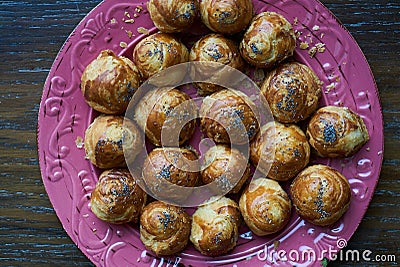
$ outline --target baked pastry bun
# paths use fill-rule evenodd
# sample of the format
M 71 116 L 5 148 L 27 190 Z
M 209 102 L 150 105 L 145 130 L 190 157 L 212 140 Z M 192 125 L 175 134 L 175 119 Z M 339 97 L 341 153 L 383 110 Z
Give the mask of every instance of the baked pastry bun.
M 302 170 L 306 167 L 309 162 L 310 154 L 310 148 L 305 134 L 297 125 L 285 125 L 278 122 L 270 122 L 263 126 L 253 141 L 250 146 L 250 160 L 261 172 L 268 176 L 268 178 L 279 181 L 286 181 L 294 177 Z
M 158 191 L 159 180 L 163 180 L 179 186 L 188 187 L 194 187 L 198 185 L 200 180 L 199 170 L 199 166 L 197 161 L 198 157 L 194 151 L 184 148 L 165 147 L 163 148 L 156 148 L 149 153 L 143 164 L 143 177 L 149 187 L 153 187 L 154 190 Z
M 349 206 L 351 198 L 351 191 L 349 183 L 343 175 L 331 167 L 323 165 L 313 165 L 304 170 L 295 178 L 290 186 L 290 192 L 295 209 L 298 215 L 309 222 L 321 226 L 326 226 L 331 225 L 340 219 L 347 210 Z
M 331 106 L 327 106 L 318 110 L 311 119 L 308 125 L 306 134 L 312 147 L 316 150 L 319 156 L 324 157 L 348 157 L 354 155 L 369 139 L 369 134 L 362 118 L 357 114 L 348 108 L 344 107 Z
M 223 64 L 239 70 L 243 70 L 245 64 L 239 52 L 238 45 L 232 40 L 225 37 L 221 34 L 210 34 L 203 37 L 193 45 L 190 51 L 189 59 L 190 61 L 205 62 L 210 62 Z M 203 95 L 209 94 L 223 89 L 223 87 L 212 82 L 213 80 L 218 81 L 224 79 L 228 79 L 226 70 L 222 68 L 219 72 L 215 73 L 215 68 L 208 68 L 206 63 L 204 68 L 198 67 L 195 69 L 202 73 L 196 73 L 196 77 L 201 76 L 206 78 L 211 81 L 211 83 L 195 83 L 195 87 L 199 88 L 198 94 Z
M 238 33 L 242 31 L 247 27 L 251 20 L 253 16 L 253 5 L 251 0 L 201 0 L 200 3 L 200 12 L 201 18 L 204 24 L 212 31 L 224 34 L 233 34 Z
M 187 62 L 189 57 L 189 52 L 185 45 L 172 35 L 164 33 L 156 33 L 141 40 L 135 47 L 133 53 L 133 59 L 139 71 L 144 79 L 148 79 L 155 74 L 172 66 L 177 64 Z M 183 78 L 182 74 L 176 74 L 176 77 L 168 77 L 173 82 L 179 82 Z
M 109 170 L 105 170 L 100 176 L 95 188 L 91 194 L 91 210 L 98 218 L 109 223 L 120 224 L 131 222 L 138 222 L 141 213 L 146 203 L 147 198 L 147 194 L 136 184 L 137 178 L 132 176 L 128 169 L 111 169 Z
M 204 255 L 209 256 L 218 256 L 227 253 L 235 247 L 238 239 L 239 226 L 241 221 L 239 207 L 236 202 L 226 197 L 211 199 L 211 202 L 198 208 L 192 216 L 192 225 L 190 239 L 198 251 Z
M 100 112 L 107 114 L 120 114 L 124 113 L 135 91 L 140 85 L 140 75 L 134 63 L 127 58 L 117 56 L 110 50 L 104 50 L 85 68 L 81 77 L 81 90 L 88 105 Z
M 204 159 L 201 168 L 201 176 L 203 184 L 208 184 L 214 181 L 216 181 L 218 187 L 221 191 L 225 192 L 229 191 L 229 193 L 234 194 L 238 193 L 246 181 L 250 176 L 250 165 L 245 157 L 238 149 L 221 144 L 217 144 L 209 149 L 204 155 Z
M 275 233 L 283 229 L 290 219 L 291 211 L 291 202 L 287 194 L 277 182 L 270 179 L 263 178 L 259 178 L 252 181 L 244 191 L 240 199 L 239 204 L 240 210 L 246 224 L 252 232 L 259 236 L 263 236 Z
M 180 146 L 191 138 L 195 130 L 197 114 L 198 110 L 196 105 L 189 95 L 177 89 L 158 88 L 148 92 L 141 100 L 139 104 L 135 106 L 135 119 L 138 124 L 152 143 L 157 146 Z
M 190 28 L 194 21 L 197 15 L 199 8 L 199 4 L 197 0 L 183 0 L 179 1 L 157 0 L 150 0 L 147 5 L 148 10 L 151 18 L 155 26 L 161 31 L 167 33 L 172 33 L 184 31 L 186 29 Z
M 117 167 L 125 167 L 127 162 L 133 162 L 138 154 L 142 151 L 144 144 L 142 135 L 139 129 L 134 122 L 128 119 L 121 116 L 109 115 L 99 115 L 85 131 L 84 146 L 87 160 L 88 158 L 93 165 L 103 169 L 107 169 Z M 124 157 L 124 149 L 129 151 L 129 158 Z
M 307 66 L 297 62 L 290 62 L 279 66 L 275 69 L 268 73 L 261 87 L 261 92 L 269 104 L 272 113 L 276 120 L 283 123 L 296 123 L 305 119 L 315 112 L 318 106 L 321 95 L 321 87 L 322 83 L 314 72 Z
M 250 98 L 240 91 L 229 89 L 224 89 L 204 98 L 200 110 L 200 121 L 201 131 L 216 142 L 221 143 L 244 144 L 251 141 L 255 136 L 259 129 L 259 116 L 257 108 Z
M 182 251 L 188 243 L 191 229 L 191 218 L 183 208 L 175 206 L 160 201 L 156 201 L 147 205 L 144 209 L 140 217 L 140 239 L 147 248 L 155 253 L 159 256 L 168 256 Z
M 278 64 L 287 58 L 293 55 L 296 44 L 296 39 L 292 25 L 281 15 L 274 12 L 262 12 L 254 17 L 249 26 L 240 44 L 240 50 L 241 54 L 246 61 L 252 65 L 261 68 L 270 68 Z

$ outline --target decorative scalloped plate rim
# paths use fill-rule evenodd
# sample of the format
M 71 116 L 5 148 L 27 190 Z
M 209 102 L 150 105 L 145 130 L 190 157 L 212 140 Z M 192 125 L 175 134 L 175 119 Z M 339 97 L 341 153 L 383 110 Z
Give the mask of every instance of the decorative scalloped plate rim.
M 280 260 L 275 256 L 262 259 L 265 247 L 270 253 L 278 243 L 276 250 L 295 250 L 300 252 L 309 249 L 315 250 L 317 258 L 328 248 L 339 250 L 337 241 L 348 241 L 356 230 L 367 209 L 378 181 L 383 157 L 383 122 L 377 87 L 367 61 L 356 41 L 332 13 L 317 0 L 293 0 L 253 1 L 257 13 L 267 10 L 281 12 L 301 34 L 298 40 L 306 41 L 311 45 L 320 42 L 325 44 L 326 51 L 317 54 L 311 59 L 307 51 L 296 48 L 295 59 L 310 66 L 325 84 L 326 91 L 323 95 L 322 104 L 344 105 L 354 110 L 362 116 L 370 133 L 370 141 L 353 157 L 341 160 L 327 159 L 317 159 L 316 162 L 327 164 L 342 172 L 350 181 L 353 197 L 349 210 L 340 221 L 331 227 L 317 227 L 305 222 L 293 213 L 291 221 L 283 231 L 271 237 L 249 237 L 246 228 L 242 227 L 237 247 L 229 254 L 214 258 L 210 258 L 200 255 L 191 245 L 183 252 L 175 257 L 165 258 L 157 258 L 147 251 L 140 241 L 137 226 L 127 225 L 111 225 L 99 220 L 91 213 L 89 205 L 90 194 L 97 180 L 98 172 L 84 157 L 84 150 L 79 144 L 84 136 L 84 131 L 96 114 L 86 104 L 79 88 L 80 76 L 84 68 L 103 49 L 111 49 L 121 55 L 129 55 L 133 47 L 144 35 L 138 33 L 137 28 L 141 26 L 156 32 L 145 7 L 146 2 L 106 0 L 93 9 L 78 25 L 66 41 L 56 58 L 45 83 L 38 118 L 38 151 L 41 173 L 45 187 L 55 211 L 65 230 L 81 251 L 97 266 L 119 266 L 123 265 L 138 266 L 176 266 L 180 263 L 185 265 L 202 266 L 213 265 L 240 266 L 245 263 L 256 266 L 273 263 L 280 266 L 304 266 L 319 265 L 320 259 L 310 262 L 304 261 L 296 262 Z M 129 19 L 126 12 L 133 14 L 137 5 L 144 8 L 134 23 L 124 22 L 122 18 Z M 319 29 L 313 28 L 317 24 Z

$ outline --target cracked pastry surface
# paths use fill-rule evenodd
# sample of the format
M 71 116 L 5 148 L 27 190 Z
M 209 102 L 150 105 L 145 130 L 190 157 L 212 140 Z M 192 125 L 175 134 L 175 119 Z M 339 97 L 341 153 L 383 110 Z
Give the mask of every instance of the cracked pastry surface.
M 194 133 L 196 122 L 193 118 L 197 118 L 197 107 L 193 100 L 186 93 L 174 88 L 157 88 L 146 93 L 140 101 L 140 104 L 135 106 L 135 119 L 139 126 L 144 131 L 146 135 L 153 144 L 157 146 L 177 146 L 181 145 L 190 139 Z
M 212 202 L 198 207 L 192 217 L 193 220 L 190 238 L 191 241 L 199 252 L 207 256 L 218 256 L 227 253 L 235 247 L 238 239 L 239 229 L 241 218 L 239 207 L 235 201 L 225 197 L 211 199 Z
M 220 63 L 239 70 L 243 70 L 245 64 L 239 52 L 238 45 L 232 40 L 225 37 L 221 34 L 216 34 L 212 33 L 205 36 L 198 40 L 191 48 L 189 57 L 189 61 Z M 203 77 L 211 81 L 210 83 L 193 83 L 199 89 L 198 93 L 201 95 L 207 95 L 225 88 L 216 83 L 230 78 L 227 70 L 223 68 L 216 72 L 216 67 L 209 68 L 207 64 L 204 64 L 204 68 L 200 66 L 196 67 L 196 78 Z M 214 83 L 212 82 L 213 80 L 217 81 Z
M 149 204 L 144 208 L 140 218 L 140 239 L 147 248 L 155 253 L 159 256 L 163 256 L 172 255 L 181 251 L 185 248 L 188 243 L 191 229 L 191 218 L 183 208 L 175 206 L 160 201 L 156 201 Z
M 137 67 L 143 78 L 147 79 L 167 68 L 177 64 L 187 62 L 189 57 L 189 52 L 185 45 L 172 35 L 165 33 L 156 33 L 141 40 L 135 47 L 133 53 L 133 60 Z M 175 81 L 179 80 L 179 77 L 176 77 L 171 80 Z
M 208 184 L 214 181 L 216 181 L 218 188 L 222 191 L 226 192 L 230 187 L 229 193 L 234 194 L 239 192 L 243 185 L 250 176 L 250 165 L 245 157 L 238 149 L 224 145 L 219 144 L 210 148 L 205 154 L 203 163 L 201 169 L 201 177 L 204 184 Z
M 298 215 L 310 222 L 316 225 L 323 226 L 331 225 L 340 219 L 347 210 L 349 206 L 351 198 L 351 191 L 349 183 L 345 177 L 338 171 L 328 166 L 322 165 L 313 165 L 304 170 L 295 178 L 290 186 L 290 192 L 295 209 Z
M 289 180 L 295 176 L 309 164 L 310 152 L 310 147 L 305 134 L 297 125 L 285 125 L 278 122 L 270 122 L 262 127 L 250 146 L 250 160 L 261 172 L 268 176 L 268 178 L 279 181 L 285 181 Z
M 165 33 L 170 33 L 179 32 L 183 31 L 191 26 L 195 20 L 199 9 L 199 5 L 198 1 L 192 0 L 169 1 L 167 0 L 150 0 L 147 5 L 148 10 L 151 18 L 156 27 L 161 31 Z
M 242 31 L 247 27 L 251 20 L 253 16 L 253 5 L 251 0 L 200 0 L 200 12 L 201 18 L 204 24 L 212 31 L 224 34 L 233 34 L 238 33 Z
M 146 203 L 147 195 L 138 185 L 135 178 L 131 175 L 128 169 L 109 169 L 111 170 L 106 170 L 101 174 L 94 190 L 91 194 L 91 210 L 100 219 L 111 223 L 118 224 L 132 222 L 136 223 L 139 219 L 139 217 Z
M 308 125 L 306 134 L 312 147 L 316 150 L 319 156 L 324 157 L 348 157 L 354 155 L 369 139 L 369 134 L 362 118 L 357 114 L 348 108 L 344 107 L 331 106 L 327 106 L 318 110 L 312 117 Z
M 117 56 L 110 50 L 103 50 L 84 70 L 81 79 L 81 90 L 88 105 L 98 111 L 107 114 L 122 114 L 126 109 L 134 93 L 140 85 L 141 78 L 137 68 L 134 63 L 127 58 Z
M 275 233 L 284 228 L 290 219 L 292 204 L 287 194 L 277 182 L 270 179 L 263 178 L 259 178 L 252 181 L 244 191 L 239 202 L 240 210 L 246 224 L 256 235 L 263 236 Z
M 262 12 L 254 17 L 251 22 L 249 27 L 246 31 L 240 45 L 240 50 L 241 54 L 246 61 L 252 65 L 261 68 L 270 68 L 277 65 L 288 57 L 292 56 L 296 45 L 296 39 L 292 25 L 280 14 L 273 12 Z
M 200 109 L 200 121 L 201 131 L 216 142 L 219 143 L 245 144 L 253 139 L 259 130 L 259 118 L 258 109 L 249 97 L 240 91 L 229 89 L 224 89 L 204 98 L 203 102 Z
M 105 169 L 117 167 L 126 167 L 126 161 L 133 162 L 143 148 L 143 138 L 141 132 L 134 122 L 122 116 L 108 115 L 103 114 L 97 117 L 88 127 L 85 132 L 84 145 L 86 156 L 94 165 L 102 169 Z M 123 149 L 130 151 L 128 158 L 125 158 Z
M 321 87 L 322 83 L 314 72 L 306 65 L 296 62 L 291 62 L 280 65 L 275 69 L 268 73 L 261 87 L 261 92 L 269 104 L 271 111 L 275 118 L 277 120 L 282 123 L 296 123 L 305 119 L 315 112 L 318 107 L 319 101 L 321 97 Z

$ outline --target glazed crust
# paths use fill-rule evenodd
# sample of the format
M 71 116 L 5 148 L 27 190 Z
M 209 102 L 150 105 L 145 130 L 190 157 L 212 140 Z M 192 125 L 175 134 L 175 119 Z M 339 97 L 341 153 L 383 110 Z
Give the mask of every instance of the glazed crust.
M 158 73 L 167 68 L 177 64 L 187 62 L 189 57 L 189 52 L 185 45 L 172 35 L 164 33 L 156 33 L 141 40 L 135 47 L 133 53 L 133 59 L 139 71 L 144 79 L 147 79 L 157 73 Z
M 81 90 L 88 105 L 100 112 L 107 114 L 122 114 L 126 109 L 134 93 L 140 85 L 140 75 L 135 65 L 128 58 L 116 56 L 111 50 L 104 50 L 99 54 L 97 58 L 90 63 L 85 69 L 81 77 Z
M 297 214 L 306 220 L 316 225 L 323 226 L 331 225 L 340 219 L 347 210 L 349 206 L 351 198 L 351 191 L 350 186 L 346 178 L 340 173 L 329 166 L 321 165 L 315 165 L 307 168 L 300 173 L 293 181 L 290 187 L 290 192 Z
M 257 108 L 250 98 L 240 91 L 228 89 L 225 89 L 212 94 L 204 99 L 200 109 L 200 121 L 201 131 L 216 142 L 221 143 L 244 144 L 251 141 L 256 135 L 259 129 L 259 116 Z
M 198 207 L 192 217 L 193 220 L 190 238 L 196 249 L 204 255 L 211 256 L 218 256 L 226 253 L 234 248 L 237 244 L 240 221 L 240 214 L 239 207 L 235 201 L 225 197 L 224 197 L 205 205 Z
M 167 0 L 150 0 L 147 5 L 151 18 L 156 27 L 161 31 L 165 33 L 171 33 L 184 31 L 184 30 L 189 28 L 193 23 L 197 15 L 199 9 L 199 5 L 198 1 L 192 0 L 169 1 Z
M 232 40 L 225 37 L 221 34 L 210 34 L 203 37 L 192 46 L 189 57 L 189 61 L 206 62 L 213 62 L 223 64 L 239 70 L 243 70 L 245 64 L 239 52 L 238 45 Z M 227 72 L 223 69 L 219 72 L 215 73 L 214 68 L 210 68 L 209 69 L 206 64 L 205 69 L 201 68 L 202 74 L 196 73 L 196 75 L 201 75 L 211 80 L 219 81 L 226 78 Z M 219 85 L 211 83 L 195 83 L 195 87 L 199 88 L 198 94 L 203 95 L 207 95 L 223 89 L 223 87 Z M 210 74 L 210 69 L 213 71 Z
M 319 100 L 321 97 L 321 87 L 322 83 L 311 69 L 305 65 L 295 62 L 291 62 L 281 65 L 269 73 L 267 75 L 261 87 L 261 92 L 267 101 L 276 120 L 283 123 L 296 123 L 305 119 L 315 112 L 318 107 Z
M 187 214 L 183 208 L 167 204 L 160 201 L 156 201 L 147 205 L 144 209 L 140 218 L 140 238 L 146 247 L 148 249 L 160 256 L 165 256 L 174 254 L 183 250 L 188 243 L 191 229 L 191 217 Z
M 133 162 L 142 149 L 144 144 L 142 135 L 136 124 L 128 119 L 121 116 L 109 115 L 99 115 L 86 130 L 84 143 L 86 158 L 90 160 L 92 164 L 100 168 L 105 169 L 117 167 L 126 167 L 126 161 Z M 125 158 L 123 149 L 131 151 L 129 152 L 130 158 Z
M 345 107 L 327 106 L 318 110 L 311 119 L 308 125 L 306 134 L 312 147 L 316 150 L 319 156 L 324 157 L 349 157 L 355 154 L 369 139 L 368 131 L 362 118 L 357 114 L 351 110 Z
M 143 177 L 149 186 L 156 186 L 159 179 L 164 179 L 167 181 L 176 185 L 187 187 L 194 187 L 198 185 L 200 180 L 199 167 L 197 162 L 198 156 L 191 150 L 183 148 L 166 148 L 156 148 L 149 153 L 143 164 Z
M 224 34 L 233 34 L 238 33 L 242 31 L 247 27 L 250 22 L 253 15 L 253 5 L 251 0 L 201 0 L 200 3 L 200 10 L 201 18 L 204 24 L 212 31 Z
M 205 154 L 203 163 L 201 169 L 201 177 L 204 184 L 208 184 L 216 180 L 218 187 L 225 191 L 228 190 L 224 188 L 232 188 L 228 193 L 234 194 L 238 193 L 246 181 L 250 176 L 250 165 L 245 157 L 238 149 L 223 145 L 217 145 L 210 148 Z
M 111 223 L 118 224 L 132 222 L 136 223 L 139 219 L 139 217 L 146 203 L 147 197 L 146 193 L 137 185 L 136 180 L 127 169 L 111 169 L 105 171 L 101 174 L 94 190 L 91 194 L 91 210 L 100 219 Z
M 254 66 L 261 68 L 270 68 L 278 64 L 287 58 L 293 55 L 296 44 L 296 38 L 291 24 L 281 15 L 274 12 L 262 12 L 254 17 L 245 33 L 241 43 L 240 44 L 240 50 L 241 54 L 246 61 Z
M 309 162 L 310 154 L 310 148 L 306 136 L 298 126 L 294 125 L 286 125 L 276 122 L 270 122 L 262 127 L 260 131 L 250 146 L 250 159 L 254 166 L 257 166 L 259 170 L 271 179 L 279 181 L 286 181 L 294 177 L 302 170 L 306 167 Z M 272 160 L 269 156 L 267 156 L 274 152 L 274 157 Z
M 291 202 L 286 192 L 281 187 L 278 182 L 264 178 L 259 178 L 252 181 L 242 194 L 239 204 L 240 210 L 245 222 L 252 232 L 259 236 L 269 235 L 277 232 L 284 228 L 284 227 L 289 221 L 291 213 Z
M 197 118 L 197 106 L 187 94 L 177 89 L 158 88 L 149 92 L 141 99 L 140 104 L 135 106 L 135 119 L 140 127 L 145 131 L 146 135 L 153 144 L 157 146 L 176 146 L 181 145 L 190 139 L 194 133 L 196 124 L 196 120 L 190 120 L 187 118 Z M 176 130 L 176 135 L 168 133 L 174 129 Z M 173 139 L 177 134 L 179 136 L 177 140 Z M 163 135 L 163 141 L 162 138 L 162 131 L 166 131 Z M 169 126 L 163 129 L 165 125 Z

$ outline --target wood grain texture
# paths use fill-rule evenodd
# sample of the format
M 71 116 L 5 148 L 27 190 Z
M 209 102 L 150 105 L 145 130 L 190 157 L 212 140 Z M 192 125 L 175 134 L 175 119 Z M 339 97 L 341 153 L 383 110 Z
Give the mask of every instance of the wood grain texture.
M 49 201 L 42 182 L 37 155 L 36 129 L 37 125 L 37 115 L 43 87 L 49 69 L 64 41 L 79 22 L 100 1 L 54 1 L 46 0 L 30 1 L 0 1 L 0 174 L 1 178 L 0 197 L 0 266 L 7 266 L 58 266 L 93 266 L 90 262 L 71 241 L 60 224 Z M 400 184 L 398 180 L 400 176 L 400 100 L 398 93 L 400 70 L 398 62 L 400 57 L 400 3 L 396 0 L 387 1 L 369 0 L 324 0 L 323 2 L 344 24 L 352 34 L 359 44 L 370 64 L 378 86 L 384 115 L 385 137 L 384 161 L 380 179 L 373 199 L 364 219 L 349 243 L 348 249 L 371 250 L 374 254 L 395 254 L 398 262 L 381 264 L 381 266 L 400 264 L 400 201 Z M 334 262 L 329 266 L 361 266 L 358 262 Z M 369 263 L 363 261 L 361 265 L 376 266 L 377 262 Z

